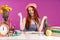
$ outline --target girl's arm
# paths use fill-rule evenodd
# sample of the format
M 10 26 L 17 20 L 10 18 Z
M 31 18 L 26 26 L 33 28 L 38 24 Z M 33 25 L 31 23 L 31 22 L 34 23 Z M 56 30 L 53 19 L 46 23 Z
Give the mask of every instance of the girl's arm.
M 44 16 L 41 22 L 40 26 L 38 30 L 39 31 L 41 32 L 43 28 L 44 24 L 44 21 L 47 20 L 47 16 Z
M 18 13 L 18 15 L 20 18 L 20 29 L 23 30 L 24 30 L 25 26 L 25 19 L 26 18 L 22 19 L 22 13 Z

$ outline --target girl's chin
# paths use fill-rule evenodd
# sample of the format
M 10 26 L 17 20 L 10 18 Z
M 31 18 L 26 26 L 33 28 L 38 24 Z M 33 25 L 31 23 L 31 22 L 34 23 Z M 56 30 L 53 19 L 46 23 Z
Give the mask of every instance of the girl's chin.
M 34 15 L 31 15 L 31 17 L 34 17 Z

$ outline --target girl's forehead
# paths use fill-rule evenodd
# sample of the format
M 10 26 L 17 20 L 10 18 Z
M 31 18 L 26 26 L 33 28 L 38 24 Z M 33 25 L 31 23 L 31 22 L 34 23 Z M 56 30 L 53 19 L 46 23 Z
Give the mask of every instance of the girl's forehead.
M 32 7 L 28 7 L 28 10 L 32 10 L 33 8 Z

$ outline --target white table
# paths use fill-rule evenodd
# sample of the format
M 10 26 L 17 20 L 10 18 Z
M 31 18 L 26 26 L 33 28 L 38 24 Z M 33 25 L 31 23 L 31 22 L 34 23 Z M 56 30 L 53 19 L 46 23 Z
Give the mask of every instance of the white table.
M 20 34 L 19 36 L 7 37 L 0 37 L 0 40 L 60 40 L 60 37 L 49 36 L 45 36 L 43 33 L 37 34 L 24 33 Z

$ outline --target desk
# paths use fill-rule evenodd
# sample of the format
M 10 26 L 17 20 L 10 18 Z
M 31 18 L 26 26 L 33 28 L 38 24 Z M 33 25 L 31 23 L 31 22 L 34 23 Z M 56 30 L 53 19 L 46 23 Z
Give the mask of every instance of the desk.
M 49 36 L 45 36 L 43 33 L 37 34 L 31 34 L 27 33 L 23 33 L 18 36 L 5 37 L 0 37 L 0 40 L 60 40 L 60 37 Z

